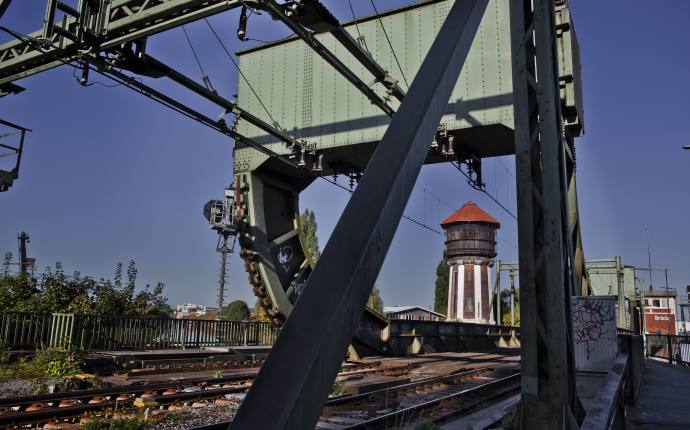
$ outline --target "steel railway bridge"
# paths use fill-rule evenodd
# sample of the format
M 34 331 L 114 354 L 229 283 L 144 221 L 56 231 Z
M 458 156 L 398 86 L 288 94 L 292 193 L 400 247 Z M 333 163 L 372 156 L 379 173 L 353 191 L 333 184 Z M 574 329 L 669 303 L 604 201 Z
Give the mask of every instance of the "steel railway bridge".
M 81 83 L 88 83 L 90 72 L 104 75 L 234 139 L 234 206 L 242 257 L 255 292 L 282 332 L 230 428 L 235 429 L 313 428 L 348 346 L 359 352 L 381 348 L 371 332 L 382 323 L 371 312 L 362 312 L 423 163 L 455 162 L 465 167 L 473 185 L 481 188 L 481 159 L 501 155 L 515 154 L 520 258 L 523 428 L 575 428 L 584 418 L 575 390 L 569 308 L 571 295 L 588 295 L 577 206 L 574 139 L 584 133 L 577 40 L 566 0 L 430 0 L 343 25 L 317 0 L 295 0 L 280 4 L 273 0 L 47 0 L 43 27 L 31 34 L 18 34 L 2 16 L 11 2 L 0 0 L 0 28 L 14 39 L 0 47 L 0 96 L 21 93 L 20 79 L 67 63 L 81 71 Z M 147 39 L 164 31 L 236 8 L 241 8 L 238 37 L 245 37 L 248 9 L 266 12 L 293 31 L 294 38 L 240 52 L 241 71 L 260 80 L 258 91 L 272 107 L 264 113 L 246 78 L 238 83 L 238 100 L 231 100 L 153 57 L 146 49 Z M 314 179 L 345 174 L 358 184 L 317 265 L 304 248 L 299 233 L 299 195 Z M 170 80 L 224 109 L 227 118 L 213 119 L 141 81 L 136 76 Z M 377 22 L 386 22 L 403 57 L 402 65 L 383 40 Z M 398 84 L 406 75 L 412 79 L 408 91 Z

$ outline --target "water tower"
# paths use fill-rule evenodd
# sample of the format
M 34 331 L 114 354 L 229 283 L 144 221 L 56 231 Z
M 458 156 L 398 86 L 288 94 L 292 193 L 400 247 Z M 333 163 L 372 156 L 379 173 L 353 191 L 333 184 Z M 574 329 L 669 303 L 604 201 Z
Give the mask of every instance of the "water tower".
M 445 250 L 445 257 L 450 267 L 449 280 L 449 291 L 447 319 L 451 321 L 456 321 L 494 324 L 491 304 L 493 299 L 490 287 L 491 283 L 490 268 L 493 264 L 492 259 L 496 256 L 495 245 L 496 230 L 500 227 L 500 223 L 494 218 L 474 203 L 468 202 L 440 224 L 446 233 Z

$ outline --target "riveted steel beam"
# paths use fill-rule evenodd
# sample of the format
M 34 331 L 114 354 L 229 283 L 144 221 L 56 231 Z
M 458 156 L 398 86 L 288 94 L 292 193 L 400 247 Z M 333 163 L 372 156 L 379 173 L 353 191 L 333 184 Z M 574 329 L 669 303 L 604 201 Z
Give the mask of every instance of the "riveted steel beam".
M 468 0 L 455 3 L 424 61 L 410 89 L 369 163 L 362 179 L 349 202 L 305 287 L 251 389 L 241 406 L 230 428 L 234 430 L 253 429 L 305 429 L 314 427 L 359 321 L 367 299 L 379 272 L 429 148 L 430 143 L 459 75 L 489 0 Z
M 564 130 L 560 104 L 556 56 L 553 0 L 510 0 L 511 36 L 513 63 L 513 86 L 518 214 L 520 301 L 521 322 L 522 428 L 542 428 L 555 429 L 576 427 L 575 417 L 579 414 L 575 387 L 570 314 L 570 298 L 574 291 L 573 253 L 568 222 L 568 194 L 566 186 L 566 147 L 569 143 Z
M 387 115 L 391 117 L 394 115 L 395 111 L 364 82 L 355 74 L 334 54 L 329 50 L 312 34 L 303 27 L 288 16 L 280 5 L 273 0 L 262 0 L 263 6 L 275 17 L 284 23 L 322 58 L 327 62 L 339 73 L 363 93 L 371 102 L 382 110 Z M 361 62 L 364 57 L 357 57 Z
M 83 30 L 94 36 L 89 40 L 75 41 L 53 31 L 49 32 L 49 38 L 45 39 L 43 29 L 30 33 L 26 38 L 40 43 L 40 47 L 22 40 L 14 40 L 0 45 L 0 85 L 64 64 L 63 62 L 78 57 L 80 52 L 96 52 L 120 46 L 125 43 L 144 38 L 184 24 L 210 16 L 242 5 L 241 0 L 114 0 L 110 2 L 100 2 L 88 20 L 83 16 L 80 23 L 76 17 L 68 16 L 58 25 L 60 29 L 67 31 L 78 25 L 86 26 Z

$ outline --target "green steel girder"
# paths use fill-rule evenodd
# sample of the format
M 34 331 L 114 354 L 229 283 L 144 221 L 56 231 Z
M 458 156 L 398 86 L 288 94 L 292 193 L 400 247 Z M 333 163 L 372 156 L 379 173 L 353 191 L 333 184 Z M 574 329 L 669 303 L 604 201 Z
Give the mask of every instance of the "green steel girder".
M 93 14 L 92 19 L 85 23 L 86 30 L 95 37 L 75 41 L 57 32 L 53 32 L 48 41 L 44 39 L 44 28 L 27 35 L 29 38 L 43 43 L 43 50 L 19 40 L 13 40 L 0 46 L 0 85 L 58 66 L 71 59 L 79 57 L 79 50 L 84 50 L 94 53 L 116 47 L 125 43 L 141 39 L 187 23 L 207 17 L 242 5 L 241 0 L 116 0 L 112 1 L 98 0 L 100 7 Z M 65 31 L 73 31 L 78 23 L 76 18 L 67 15 L 58 25 Z

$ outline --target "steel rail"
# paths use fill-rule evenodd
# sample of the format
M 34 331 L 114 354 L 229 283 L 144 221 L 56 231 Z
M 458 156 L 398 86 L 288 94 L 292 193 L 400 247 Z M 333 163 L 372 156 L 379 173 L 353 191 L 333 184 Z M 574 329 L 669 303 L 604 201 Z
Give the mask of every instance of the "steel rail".
M 520 372 L 512 375 L 470 388 L 464 390 L 415 405 L 373 418 L 347 427 L 343 427 L 342 430 L 353 430 L 357 429 L 368 428 L 388 422 L 392 420 L 394 421 L 399 417 L 409 416 L 414 413 L 433 407 L 450 400 L 456 400 L 471 394 L 475 394 L 480 391 L 513 381 L 520 378 Z M 515 388 L 519 388 L 519 384 L 515 384 Z M 462 412 L 459 410 L 454 413 Z
M 204 383 L 213 384 L 249 379 L 253 379 L 256 375 L 256 371 L 234 374 L 221 377 L 195 378 L 183 379 L 169 382 L 151 383 L 144 385 L 131 385 L 107 388 L 93 389 L 54 393 L 49 393 L 9 398 L 0 398 L 0 407 L 13 407 L 27 405 L 34 403 L 48 403 L 68 399 L 85 399 L 100 396 L 119 394 L 131 394 L 148 391 L 153 391 L 190 386 L 199 385 Z M 352 365 L 353 369 L 344 369 L 338 375 L 346 376 L 384 372 L 413 370 L 419 365 L 405 365 L 386 367 L 380 367 L 381 361 L 369 363 L 357 363 Z
M 332 406 L 369 399 L 373 396 L 382 394 L 387 395 L 393 394 L 397 391 L 401 391 L 413 388 L 418 388 L 427 385 L 431 385 L 443 382 L 450 381 L 465 377 L 474 376 L 478 376 L 489 370 L 498 366 L 492 365 L 466 371 L 460 371 L 449 375 L 439 376 L 421 379 L 413 382 L 384 388 L 377 390 L 354 395 L 336 397 L 329 399 L 325 402 L 325 406 Z
M 109 408 L 118 405 L 131 403 L 136 399 L 132 399 L 117 401 L 111 400 L 100 403 L 90 404 L 80 404 L 62 407 L 56 406 L 48 406 L 36 411 L 22 411 L 0 415 L 0 425 L 6 425 L 28 423 L 36 423 L 51 419 L 75 417 L 87 412 Z M 235 386 L 233 387 L 222 387 L 189 392 L 179 392 L 167 395 L 158 395 L 149 397 L 146 399 L 161 405 L 169 405 L 179 401 L 198 400 L 212 398 L 216 398 L 223 395 L 249 391 L 250 386 Z
M 232 382 L 240 380 L 253 379 L 257 372 L 247 372 L 239 374 L 230 375 L 219 378 L 201 378 L 187 379 L 170 382 L 165 382 L 142 385 L 130 385 L 117 387 L 83 390 L 68 392 L 51 393 L 0 399 L 0 406 L 5 407 L 13 407 L 37 403 L 48 403 L 68 399 L 83 399 L 107 395 L 133 394 L 141 392 L 162 390 L 172 388 L 177 388 L 185 386 L 192 386 L 207 383 L 213 384 L 217 383 Z
M 392 418 L 422 409 L 435 406 L 442 402 L 475 393 L 480 390 L 492 387 L 497 384 L 500 384 L 510 380 L 518 379 L 521 375 L 517 373 L 507 377 L 496 380 L 470 388 L 426 402 L 393 412 L 389 414 L 344 428 L 343 430 L 352 428 L 353 429 L 360 428 L 386 421 L 385 417 Z M 232 421 L 224 421 L 222 422 L 199 426 L 187 429 L 188 430 L 226 430 Z M 405 388 L 405 384 L 393 387 L 359 395 L 351 396 L 345 396 L 348 398 L 343 400 L 351 400 L 355 397 L 365 397 L 374 395 L 380 391 L 382 392 L 386 391 L 390 394 L 397 389 Z M 327 401 L 324 406 L 340 404 L 344 403 L 338 397 Z M 448 375 L 443 377 L 435 377 L 429 379 L 441 379 L 460 375 Z M 425 383 L 430 383 L 428 379 Z

